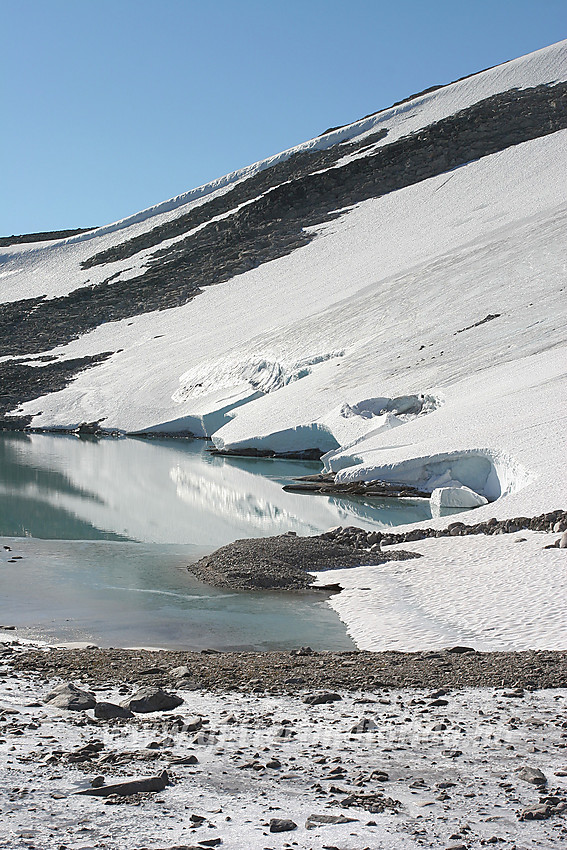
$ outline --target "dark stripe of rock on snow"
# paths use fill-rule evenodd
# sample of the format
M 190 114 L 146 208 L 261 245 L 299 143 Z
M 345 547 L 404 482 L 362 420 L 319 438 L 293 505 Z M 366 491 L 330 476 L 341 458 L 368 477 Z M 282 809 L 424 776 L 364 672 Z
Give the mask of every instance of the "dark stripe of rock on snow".
M 545 513 L 534 517 L 517 517 L 498 521 L 494 518 L 476 524 L 468 525 L 460 521 L 451 522 L 445 529 L 421 528 L 399 533 L 376 531 L 369 532 L 361 528 L 353 526 L 336 528 L 322 534 L 322 538 L 344 546 L 362 550 L 379 551 L 381 546 L 412 542 L 430 538 L 436 538 L 475 535 L 483 534 L 488 535 L 515 533 L 523 530 L 562 533 L 567 529 L 567 511 L 559 509 L 552 512 Z M 551 547 L 560 547 L 560 538 Z
M 38 365 L 30 365 L 30 361 L 23 363 L 13 360 L 0 363 L 0 428 L 16 430 L 26 428 L 30 423 L 32 416 L 12 416 L 5 418 L 5 414 L 24 402 L 31 401 L 44 395 L 64 389 L 77 374 L 108 359 L 114 352 L 105 352 L 100 354 L 64 360 L 59 360 L 53 356 L 37 357 L 33 359 Z
M 359 141 L 335 145 L 323 151 L 303 151 L 241 182 L 221 196 L 204 202 L 188 213 L 88 259 L 82 268 L 122 260 L 204 224 L 200 231 L 152 254 L 143 273 L 122 281 L 117 271 L 100 284 L 91 285 L 89 280 L 77 281 L 77 288 L 66 296 L 47 299 L 41 297 L 0 305 L 0 356 L 16 356 L 43 352 L 68 342 L 106 322 L 183 305 L 197 295 L 204 287 L 224 282 L 239 274 L 286 255 L 310 242 L 315 236 L 306 229 L 344 215 L 345 208 L 417 183 L 520 143 L 567 128 L 567 83 L 558 83 L 496 94 L 451 116 L 346 163 L 337 165 L 344 155 L 362 152 L 384 137 L 384 129 Z M 228 214 L 224 220 L 210 222 L 211 217 Z M 17 403 L 29 397 L 29 386 Z
M 418 557 L 415 553 L 401 552 L 381 553 L 355 552 L 351 547 L 320 537 L 298 537 L 291 533 L 265 538 L 238 540 L 221 548 L 188 567 L 189 571 L 202 581 L 217 587 L 239 590 L 263 590 L 267 589 L 296 590 L 308 589 L 312 586 L 314 579 L 310 572 L 337 568 L 346 568 L 369 564 L 381 564 L 388 560 L 401 560 Z
M 91 231 L 97 229 L 94 227 L 89 228 L 80 228 L 65 230 L 39 232 L 17 235 L 13 235 L 6 237 L 0 237 L 0 247 L 5 247 L 18 244 L 28 244 L 37 242 L 56 241 L 69 238 L 73 236 Z

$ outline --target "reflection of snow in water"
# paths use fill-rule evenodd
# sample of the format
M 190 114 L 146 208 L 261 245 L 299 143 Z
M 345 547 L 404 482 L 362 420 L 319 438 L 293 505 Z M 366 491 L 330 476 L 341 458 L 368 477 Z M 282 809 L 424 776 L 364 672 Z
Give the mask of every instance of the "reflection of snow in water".
M 265 498 L 260 498 L 249 492 L 243 492 L 219 482 L 214 481 L 202 475 L 197 475 L 178 466 L 171 469 L 170 474 L 171 478 L 176 484 L 178 497 L 186 503 L 214 513 L 229 516 L 234 520 L 244 522 L 258 529 L 269 528 L 269 534 L 278 533 L 278 529 L 284 530 L 300 528 L 305 532 L 317 533 L 317 526 L 302 522 L 290 512 Z
M 379 507 L 354 501 L 284 492 L 281 485 L 284 478 L 313 473 L 317 467 L 312 463 L 263 459 L 233 460 L 209 457 L 202 441 L 118 439 L 85 440 L 67 436 L 0 434 L 0 534 L 59 539 L 89 539 L 115 535 L 144 542 L 194 544 L 214 548 L 239 538 L 280 534 L 291 529 L 301 535 L 320 533 L 332 526 L 356 524 L 371 528 L 427 518 L 415 515 L 415 507 L 398 503 Z

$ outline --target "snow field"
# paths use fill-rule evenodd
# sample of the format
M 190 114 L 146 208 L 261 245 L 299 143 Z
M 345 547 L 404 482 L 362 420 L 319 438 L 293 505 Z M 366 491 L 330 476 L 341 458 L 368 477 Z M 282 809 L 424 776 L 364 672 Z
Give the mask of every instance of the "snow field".
M 459 645 L 471 646 L 479 651 L 521 651 L 527 649 L 563 649 L 567 644 L 567 621 L 565 617 L 565 596 L 567 588 L 564 551 L 557 549 L 546 549 L 550 535 L 527 531 L 515 534 L 428 539 L 391 547 L 421 553 L 419 559 L 334 571 L 333 578 L 345 589 L 330 599 L 329 603 L 347 625 L 349 634 L 360 649 L 375 651 L 390 649 L 414 651 Z M 329 583 L 329 573 L 317 573 L 317 584 Z

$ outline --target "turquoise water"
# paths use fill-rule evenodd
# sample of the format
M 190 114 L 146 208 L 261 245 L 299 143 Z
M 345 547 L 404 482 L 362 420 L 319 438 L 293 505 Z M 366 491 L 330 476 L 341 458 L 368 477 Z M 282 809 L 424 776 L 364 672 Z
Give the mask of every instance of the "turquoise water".
M 236 538 L 274 535 L 292 530 L 301 535 L 315 534 L 335 525 L 357 525 L 371 529 L 428 519 L 428 502 L 352 500 L 283 492 L 282 485 L 294 477 L 319 471 L 319 463 L 255 459 L 228 459 L 209 455 L 203 441 L 77 438 L 72 436 L 7 433 L 0 435 L 0 541 L 12 550 L 1 549 L 0 622 L 17 626 L 20 635 L 53 641 L 89 640 L 103 646 L 143 645 L 194 648 L 287 648 L 309 643 L 314 648 L 344 649 L 353 647 L 336 615 L 317 594 L 226 593 L 201 584 L 188 573 L 186 564 Z
M 176 545 L 119 543 L 108 541 L 49 541 L 21 539 L 7 539 L 12 551 L 0 550 L 0 582 L 3 600 L 0 623 L 17 626 L 16 636 L 53 642 L 92 642 L 100 646 L 184 648 L 252 649 L 265 650 L 297 647 L 303 645 L 337 650 L 354 648 L 340 620 L 326 604 L 324 594 L 302 593 L 256 593 L 230 592 L 209 587 L 192 577 L 185 566 L 201 552 L 192 547 Z M 14 555 L 19 559 L 11 564 Z

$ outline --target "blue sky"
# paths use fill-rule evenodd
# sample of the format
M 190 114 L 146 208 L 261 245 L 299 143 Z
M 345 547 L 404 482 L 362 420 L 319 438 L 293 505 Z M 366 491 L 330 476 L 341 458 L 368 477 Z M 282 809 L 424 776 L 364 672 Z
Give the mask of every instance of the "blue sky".
M 207 0 L 0 0 L 0 91 L 2 107 L 0 142 L 0 235 L 106 224 L 312 137 L 332 126 L 347 123 L 432 85 L 444 83 L 567 38 L 567 5 L 564 0 L 462 0 L 397 0 Z

